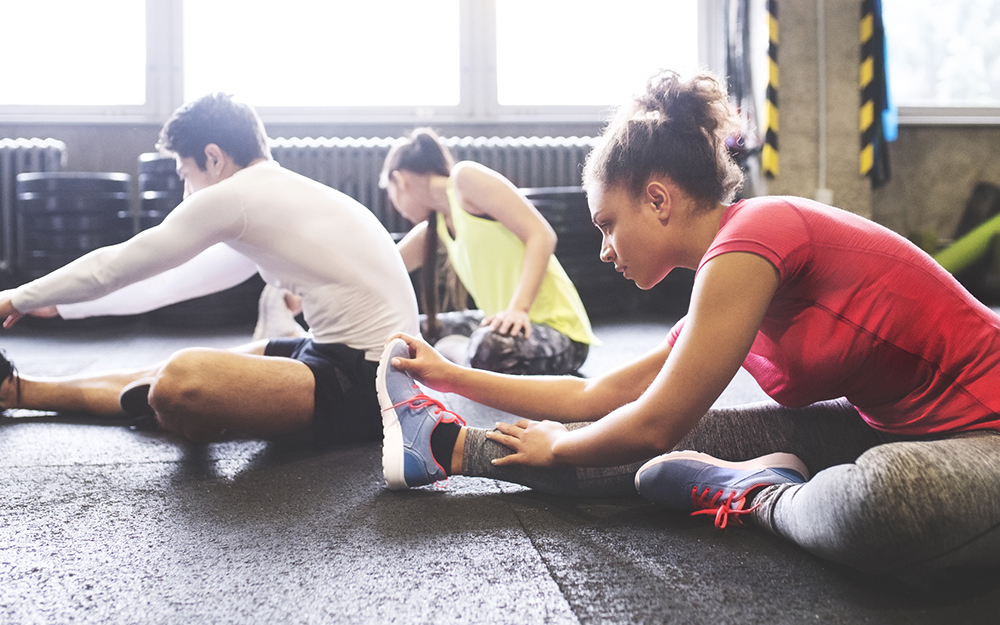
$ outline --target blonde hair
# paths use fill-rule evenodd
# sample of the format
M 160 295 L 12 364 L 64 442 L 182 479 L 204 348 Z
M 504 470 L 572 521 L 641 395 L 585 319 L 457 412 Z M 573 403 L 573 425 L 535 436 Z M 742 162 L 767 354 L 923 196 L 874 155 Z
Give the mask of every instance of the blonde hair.
M 728 152 L 727 139 L 739 131 L 739 117 L 729 101 L 725 86 L 711 73 L 701 72 L 685 80 L 673 71 L 665 70 L 652 76 L 647 83 L 646 92 L 618 109 L 603 133 L 601 141 L 587 158 L 583 175 L 584 187 L 596 183 L 606 186 L 623 187 L 634 196 L 640 195 L 651 174 L 664 174 L 702 205 L 730 202 L 743 183 L 743 173 Z

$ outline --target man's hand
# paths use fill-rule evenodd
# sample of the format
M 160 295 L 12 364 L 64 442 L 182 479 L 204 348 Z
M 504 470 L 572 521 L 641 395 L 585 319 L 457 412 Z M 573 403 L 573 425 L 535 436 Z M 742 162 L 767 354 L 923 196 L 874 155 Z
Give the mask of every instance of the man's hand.
M 15 309 L 9 296 L 0 295 L 0 319 L 3 319 L 3 327 L 7 329 L 11 328 L 24 314 Z

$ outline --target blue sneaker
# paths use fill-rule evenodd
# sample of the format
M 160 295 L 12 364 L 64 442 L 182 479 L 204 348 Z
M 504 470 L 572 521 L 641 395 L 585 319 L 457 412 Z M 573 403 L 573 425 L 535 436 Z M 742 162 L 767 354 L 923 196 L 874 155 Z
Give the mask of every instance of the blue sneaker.
M 748 494 L 765 486 L 780 484 L 803 484 L 810 476 L 803 462 L 795 454 L 775 453 L 744 462 L 731 462 L 720 460 L 706 454 L 693 451 L 677 451 L 662 455 L 647 462 L 638 471 L 635 478 L 636 490 L 646 499 L 673 509 L 692 511 L 692 515 L 714 514 L 716 527 L 725 528 L 731 515 L 739 522 L 739 516 L 751 513 L 756 507 L 745 508 Z
M 376 385 L 383 418 L 383 471 L 387 486 L 391 490 L 399 490 L 429 484 L 447 479 L 446 471 L 434 458 L 430 443 L 431 434 L 438 423 L 445 422 L 465 425 L 465 421 L 458 415 L 448 410 L 437 400 L 424 394 L 411 376 L 392 367 L 390 363 L 393 357 L 409 358 L 409 349 L 406 343 L 400 339 L 394 339 L 384 349 L 377 371 Z

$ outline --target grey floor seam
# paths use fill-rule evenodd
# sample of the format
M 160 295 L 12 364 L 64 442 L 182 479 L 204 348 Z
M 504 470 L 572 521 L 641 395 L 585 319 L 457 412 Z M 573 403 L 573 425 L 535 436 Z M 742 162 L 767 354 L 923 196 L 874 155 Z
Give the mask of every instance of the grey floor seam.
M 524 520 L 513 505 L 507 504 L 512 513 L 518 520 L 524 534 L 530 542 L 540 561 L 544 564 L 550 579 L 559 589 L 568 609 L 573 612 L 577 623 L 581 622 L 576 610 L 566 595 L 565 589 L 563 585 L 555 574 L 548 558 L 538 544 L 532 532 L 525 523 Z M 496 481 L 498 490 L 503 491 L 503 484 Z

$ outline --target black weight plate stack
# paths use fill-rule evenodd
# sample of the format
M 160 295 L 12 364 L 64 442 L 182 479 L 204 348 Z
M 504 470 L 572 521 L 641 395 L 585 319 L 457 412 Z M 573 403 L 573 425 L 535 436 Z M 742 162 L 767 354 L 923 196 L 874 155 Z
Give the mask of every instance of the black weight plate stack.
M 1000 302 L 1000 247 L 995 236 L 990 252 L 973 262 L 955 276 L 963 286 L 982 302 L 988 305 L 995 305 Z M 976 184 L 969 198 L 954 236 L 955 241 L 1000 213 L 1000 187 L 991 183 L 981 181 Z
M 139 156 L 139 165 L 138 186 L 140 201 L 140 208 L 138 218 L 138 230 L 143 230 L 159 224 L 169 212 L 183 200 L 183 184 L 176 172 L 176 162 L 174 158 L 162 156 L 157 153 L 144 153 Z
M 17 271 L 22 282 L 38 278 L 95 249 L 127 240 L 133 232 L 132 219 L 129 211 L 131 178 L 127 173 L 109 173 L 42 172 L 17 175 Z
M 259 298 L 265 282 L 256 273 L 253 277 L 238 285 L 226 290 L 170 305 L 150 312 L 148 317 L 152 323 L 169 327 L 211 327 L 252 324 L 257 320 Z
M 600 256 L 602 235 L 592 222 L 585 193 L 580 187 L 545 187 L 520 190 L 550 224 L 556 232 L 558 239 L 555 255 L 575 286 L 589 314 L 596 317 L 631 311 L 636 307 L 637 295 L 634 285 L 620 276 L 615 270 L 613 264 L 601 262 Z
M 220 292 L 170 305 L 151 312 L 148 319 L 155 324 L 172 327 L 209 327 L 252 323 L 256 320 L 259 297 L 263 287 L 263 280 L 256 275 L 239 285 Z M 175 158 L 162 156 L 156 153 L 146 153 L 139 156 L 139 186 L 140 208 L 137 228 L 141 231 L 157 225 L 183 200 L 183 184 L 176 172 Z

